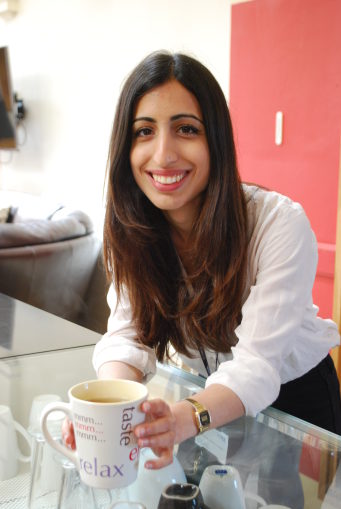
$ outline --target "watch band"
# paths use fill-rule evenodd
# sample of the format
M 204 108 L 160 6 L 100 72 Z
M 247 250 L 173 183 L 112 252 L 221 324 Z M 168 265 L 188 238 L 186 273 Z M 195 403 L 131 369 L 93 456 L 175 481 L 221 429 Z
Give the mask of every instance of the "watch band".
M 195 411 L 194 413 L 195 417 L 195 421 L 198 429 L 198 433 L 202 433 L 208 429 L 211 422 L 211 419 L 209 411 L 205 408 L 202 404 L 195 400 L 190 398 L 186 398 L 186 402 L 187 400 L 193 407 Z

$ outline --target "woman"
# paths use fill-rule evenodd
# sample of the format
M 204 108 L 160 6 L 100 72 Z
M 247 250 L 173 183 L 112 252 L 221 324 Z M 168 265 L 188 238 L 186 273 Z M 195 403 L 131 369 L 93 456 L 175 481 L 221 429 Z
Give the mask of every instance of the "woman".
M 152 447 L 158 458 L 145 464 L 150 468 L 159 468 L 172 462 L 173 445 L 211 427 L 220 426 L 245 414 L 253 415 L 271 404 L 341 434 L 341 409 L 337 377 L 328 351 L 340 342 L 336 326 L 332 321 L 318 318 L 311 297 L 317 262 L 316 240 L 300 205 L 279 194 L 241 184 L 237 168 L 231 122 L 225 98 L 216 80 L 202 64 L 186 55 L 157 52 L 144 59 L 130 75 L 123 88 L 118 104 L 110 146 L 107 207 L 104 232 L 104 255 L 109 276 L 113 282 L 107 298 L 112 310 L 108 325 L 108 331 L 96 346 L 93 361 L 99 377 L 119 377 L 142 381 L 155 372 L 155 361 L 165 359 L 171 347 L 192 366 L 207 377 L 206 388 L 191 399 L 169 405 L 160 399 L 144 402 L 143 410 L 147 415 L 146 423 L 135 428 L 140 447 Z M 72 443 L 72 436 L 67 436 L 66 442 Z

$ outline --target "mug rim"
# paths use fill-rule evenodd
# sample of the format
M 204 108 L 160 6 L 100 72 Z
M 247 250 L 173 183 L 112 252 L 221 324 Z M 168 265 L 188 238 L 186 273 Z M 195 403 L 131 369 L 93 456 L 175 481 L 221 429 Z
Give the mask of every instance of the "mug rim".
M 200 492 L 200 488 L 196 485 L 191 483 L 182 482 L 184 483 L 171 483 L 164 487 L 162 491 L 161 497 L 164 497 L 165 499 L 178 500 L 186 501 L 190 501 L 197 497 Z M 181 495 L 173 494 L 175 495 L 167 494 L 166 492 L 170 487 L 174 487 L 177 486 L 189 486 L 193 488 L 194 488 L 193 491 L 192 495 Z
M 93 379 L 80 382 L 76 384 L 69 388 L 68 392 L 69 398 L 89 405 L 109 406 L 122 405 L 123 401 L 105 402 L 96 402 L 87 400 L 77 396 L 73 392 L 78 389 L 84 388 L 85 385 L 91 384 L 92 386 L 99 385 L 105 383 L 114 384 L 119 383 L 123 383 L 127 386 L 134 386 L 139 388 L 140 394 L 133 398 L 129 398 L 128 401 L 130 403 L 136 403 L 148 397 L 148 389 L 143 383 L 131 380 L 117 378 L 113 379 L 107 378 L 109 379 Z

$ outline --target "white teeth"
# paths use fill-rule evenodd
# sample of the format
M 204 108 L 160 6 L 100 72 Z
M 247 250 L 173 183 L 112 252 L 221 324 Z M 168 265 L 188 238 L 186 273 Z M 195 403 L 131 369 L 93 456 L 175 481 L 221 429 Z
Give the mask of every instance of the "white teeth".
M 185 173 L 181 174 L 180 174 L 172 176 L 167 176 L 152 174 L 153 179 L 157 182 L 163 184 L 172 184 L 180 181 L 184 178 L 185 174 Z

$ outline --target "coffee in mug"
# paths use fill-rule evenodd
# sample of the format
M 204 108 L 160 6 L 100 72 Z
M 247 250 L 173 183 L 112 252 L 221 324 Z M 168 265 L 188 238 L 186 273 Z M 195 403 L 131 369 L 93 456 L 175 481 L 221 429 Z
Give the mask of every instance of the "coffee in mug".
M 124 487 L 134 482 L 137 476 L 139 455 L 139 449 L 133 431 L 134 427 L 145 420 L 145 415 L 140 408 L 143 401 L 147 399 L 148 390 L 142 383 L 126 380 L 115 379 L 113 380 L 95 380 L 83 382 L 72 387 L 68 390 L 69 403 L 58 402 L 47 405 L 42 414 L 41 423 L 42 430 L 47 442 L 74 463 L 79 471 L 81 479 L 85 484 L 95 488 L 114 489 Z M 53 440 L 47 428 L 47 416 L 54 411 L 62 411 L 69 416 L 73 423 L 76 446 L 75 452 L 63 445 Z

